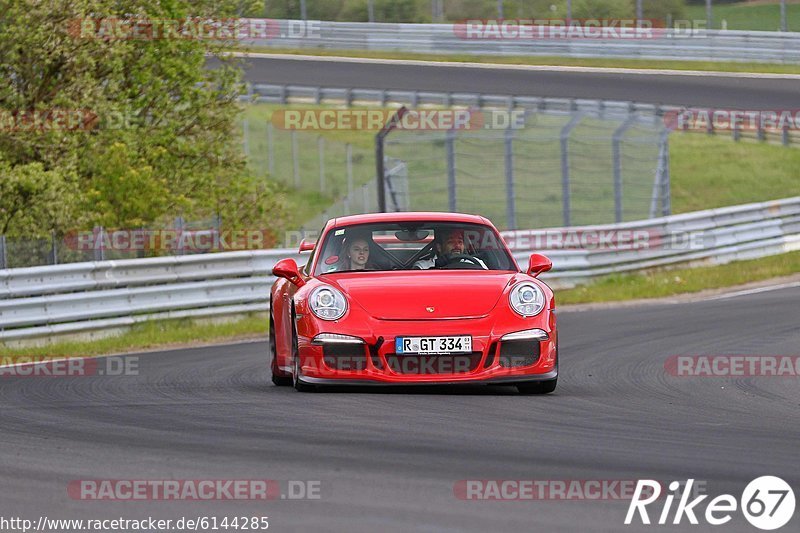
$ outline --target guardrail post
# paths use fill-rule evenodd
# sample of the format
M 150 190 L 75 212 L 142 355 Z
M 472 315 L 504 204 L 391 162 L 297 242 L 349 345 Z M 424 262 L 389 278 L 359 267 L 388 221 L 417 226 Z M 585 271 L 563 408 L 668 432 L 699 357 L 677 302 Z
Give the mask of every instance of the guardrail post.
M 455 133 L 453 129 L 446 131 L 446 149 L 447 171 L 448 195 L 448 210 L 454 213 L 457 209 L 456 186 L 456 166 L 454 145 Z
M 411 105 L 413 109 L 417 108 L 419 104 L 419 91 L 415 89 L 412 93 L 412 98 Z
M 760 114 L 758 122 L 757 131 L 757 139 L 760 141 L 765 141 L 766 139 L 766 133 L 763 126 L 763 114 Z
M 7 269 L 7 260 L 6 235 L 0 235 L 0 269 Z
M 315 104 L 319 106 L 322 102 L 322 88 L 318 86 L 315 89 Z
M 507 225 L 509 230 L 513 230 L 517 229 L 515 198 L 514 172 L 513 165 L 513 147 L 514 131 L 510 123 L 505 132 L 505 156 L 504 161 L 505 165 L 506 191 L 507 215 Z
M 285 85 L 281 85 L 280 87 L 279 98 L 279 102 L 284 105 L 287 104 L 287 86 Z
M 270 177 L 275 178 L 274 151 L 274 137 L 273 126 L 271 122 L 267 122 L 267 132 L 268 154 L 268 170 Z
M 614 133 L 612 139 L 612 146 L 614 190 L 615 208 L 615 220 L 618 224 L 623 221 L 623 198 L 622 191 L 623 187 L 622 176 L 621 147 L 621 140 L 625 133 L 635 122 L 637 118 L 635 113 L 629 116 L 617 129 Z
M 736 142 L 740 141 L 741 136 L 741 132 L 739 128 L 739 124 L 738 121 L 732 121 L 734 122 L 732 132 L 732 136 L 734 141 Z
M 573 129 L 580 123 L 583 118 L 583 113 L 576 113 L 572 118 L 569 123 L 563 127 L 560 135 L 561 155 L 562 191 L 562 199 L 563 221 L 564 226 L 571 226 L 571 208 L 570 185 L 569 152 L 569 138 Z
M 291 138 L 291 145 L 294 186 L 298 189 L 300 188 L 300 182 L 299 159 L 298 149 L 297 132 L 296 130 L 291 130 L 290 136 Z
M 789 128 L 788 124 L 784 124 L 784 126 L 782 132 L 782 142 L 783 146 L 789 146 L 790 144 Z

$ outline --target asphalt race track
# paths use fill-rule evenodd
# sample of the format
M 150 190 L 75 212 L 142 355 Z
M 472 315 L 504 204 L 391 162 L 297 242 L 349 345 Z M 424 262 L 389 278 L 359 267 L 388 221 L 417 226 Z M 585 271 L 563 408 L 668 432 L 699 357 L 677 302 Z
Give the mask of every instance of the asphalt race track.
M 281 58 L 253 58 L 245 60 L 246 80 L 257 83 L 291 84 L 330 87 L 408 90 L 449 91 L 455 92 L 604 99 L 687 106 L 730 108 L 744 110 L 767 110 L 796 109 L 800 85 L 800 78 L 738 77 L 707 75 L 668 75 L 655 72 L 642 74 L 564 71 L 556 70 L 529 70 L 436 65 L 432 66 L 325 60 L 304 60 Z
M 728 492 L 738 498 L 749 480 L 769 474 L 781 476 L 797 490 L 800 485 L 800 377 L 765 377 L 741 379 L 669 376 L 664 369 L 665 358 L 674 354 L 747 354 L 798 355 L 800 287 L 717 300 L 560 314 L 561 378 L 557 392 L 547 397 L 520 397 L 511 387 L 401 390 L 345 389 L 305 395 L 269 383 L 265 342 L 139 355 L 139 376 L 0 378 L 0 490 L 5 516 L 83 518 L 269 515 L 271 531 L 611 531 L 756 531 L 738 511 L 726 526 L 655 526 L 623 527 L 628 501 L 464 501 L 454 497 L 454 483 L 469 479 L 605 480 L 703 480 L 711 497 Z M 110 502 L 70 500 L 66 490 L 71 479 L 247 479 L 320 480 L 322 497 L 318 500 L 253 502 Z M 797 531 L 798 516 L 784 530 Z M 656 521 L 660 506 L 650 514 Z

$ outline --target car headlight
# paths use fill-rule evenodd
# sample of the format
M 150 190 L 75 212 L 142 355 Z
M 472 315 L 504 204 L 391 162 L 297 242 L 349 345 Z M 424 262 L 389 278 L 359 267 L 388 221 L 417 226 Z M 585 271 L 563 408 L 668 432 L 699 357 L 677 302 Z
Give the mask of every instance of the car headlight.
M 315 289 L 310 293 L 309 304 L 312 312 L 319 318 L 325 320 L 336 320 L 342 317 L 345 313 L 347 309 L 347 301 L 343 294 L 338 290 L 329 286 L 323 286 Z
M 510 304 L 513 310 L 524 317 L 530 317 L 538 315 L 545 308 L 545 296 L 542 290 L 536 285 L 532 283 L 520 283 L 513 287 L 509 295 Z

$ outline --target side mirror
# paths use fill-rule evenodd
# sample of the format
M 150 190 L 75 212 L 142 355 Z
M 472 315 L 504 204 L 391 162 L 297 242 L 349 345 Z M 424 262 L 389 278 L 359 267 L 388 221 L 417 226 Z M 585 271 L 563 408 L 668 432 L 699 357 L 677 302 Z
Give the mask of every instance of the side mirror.
M 301 253 L 309 251 L 313 251 L 314 248 L 316 244 L 315 242 L 309 241 L 305 239 L 303 239 L 300 243 L 299 248 L 299 252 Z
M 542 273 L 552 269 L 552 261 L 547 257 L 541 254 L 533 253 L 530 257 L 527 273 L 532 277 L 536 277 Z
M 294 259 L 288 258 L 277 262 L 272 270 L 274 276 L 286 279 L 298 287 L 305 285 L 305 281 L 300 274 L 298 267 Z

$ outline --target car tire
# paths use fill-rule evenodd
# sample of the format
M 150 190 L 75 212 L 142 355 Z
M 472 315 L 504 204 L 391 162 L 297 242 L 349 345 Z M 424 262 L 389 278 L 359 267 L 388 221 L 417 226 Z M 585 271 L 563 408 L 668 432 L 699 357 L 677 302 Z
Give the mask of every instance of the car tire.
M 539 395 L 552 393 L 556 388 L 557 382 L 557 378 L 549 380 L 522 384 L 517 385 L 518 392 L 524 395 Z
M 296 330 L 294 324 L 294 313 L 292 322 L 293 326 L 292 343 L 292 368 L 293 368 L 291 380 L 292 380 L 292 384 L 297 391 L 302 392 L 313 392 L 317 389 L 312 385 L 304 383 L 299 379 L 300 375 L 299 355 L 299 351 Z
M 274 321 L 271 310 L 269 316 L 269 334 L 271 379 L 274 385 L 279 386 L 292 386 L 292 378 L 284 374 L 278 369 L 277 360 L 276 339 L 274 329 Z

